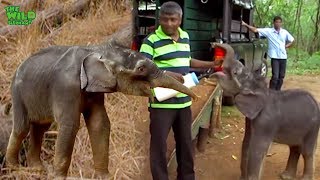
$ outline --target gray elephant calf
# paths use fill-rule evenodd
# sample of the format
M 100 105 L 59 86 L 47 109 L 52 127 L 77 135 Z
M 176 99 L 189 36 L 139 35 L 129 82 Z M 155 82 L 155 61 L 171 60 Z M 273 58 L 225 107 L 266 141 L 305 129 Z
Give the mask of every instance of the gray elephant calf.
M 81 112 L 84 116 L 90 139 L 93 153 L 94 167 L 98 175 L 102 177 L 108 176 L 110 123 L 104 105 L 104 93 L 121 92 L 128 94 L 142 96 L 151 96 L 150 88 L 155 87 L 165 87 L 173 89 L 189 95 L 197 100 L 197 96 L 194 93 L 178 81 L 159 70 L 151 60 L 147 59 L 139 53 L 119 46 L 115 44 L 110 44 L 99 51 L 93 48 L 74 46 L 55 46 L 43 49 L 34 54 L 22 63 L 17 69 L 13 78 L 11 89 L 12 94 L 13 114 L 13 126 L 8 145 L 6 155 L 6 162 L 8 166 L 14 167 L 18 166 L 18 154 L 21 143 L 30 131 L 30 147 L 27 156 L 27 160 L 28 166 L 43 169 L 40 159 L 41 144 L 44 132 L 47 131 L 53 121 L 56 121 L 58 125 L 58 134 L 56 144 L 54 160 L 54 171 L 55 177 L 66 177 L 70 163 L 75 139 L 80 123 Z
M 256 180 L 260 179 L 261 166 L 265 155 L 272 141 L 283 144 L 287 144 L 290 148 L 290 154 L 285 171 L 279 176 L 283 179 L 294 179 L 296 175 L 297 165 L 298 160 L 301 153 L 304 159 L 304 163 L 303 180 L 309 180 L 313 179 L 314 169 L 314 162 L 315 152 L 320 124 L 320 112 L 318 104 L 312 95 L 307 91 L 295 89 L 290 90 L 278 91 L 270 90 L 267 86 L 265 79 L 255 72 L 251 72 L 238 61 L 234 59 L 234 50 L 228 44 L 215 44 L 225 49 L 228 55 L 224 62 L 224 72 L 216 72 L 210 77 L 216 77 L 223 90 L 233 95 L 235 99 L 235 104 L 239 111 L 246 116 L 246 120 L 245 135 L 242 146 L 241 173 L 241 179 L 250 180 Z

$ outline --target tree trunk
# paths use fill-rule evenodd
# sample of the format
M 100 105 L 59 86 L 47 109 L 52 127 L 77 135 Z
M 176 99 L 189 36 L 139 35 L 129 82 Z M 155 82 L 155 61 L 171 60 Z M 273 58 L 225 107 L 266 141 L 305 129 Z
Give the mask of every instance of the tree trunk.
M 315 28 L 314 35 L 312 42 L 314 42 L 311 48 L 311 51 L 308 52 L 311 54 L 319 50 L 320 48 L 319 36 L 320 20 L 320 0 L 318 0 L 317 5 L 318 9 L 317 7 L 316 19 L 314 23 L 315 24 Z
M 264 18 L 263 19 L 260 15 L 268 14 L 269 12 L 269 8 L 274 2 L 274 0 L 270 0 L 265 3 L 267 5 L 262 8 L 260 9 L 259 10 L 257 6 L 256 11 L 259 16 L 259 20 L 260 24 L 257 26 L 260 26 L 266 22 L 263 22 Z M 269 19 L 268 22 L 270 21 Z
M 299 50 L 298 52 L 299 47 L 301 47 L 300 45 L 304 44 L 303 43 L 301 38 L 302 32 L 300 17 L 301 17 L 302 5 L 302 0 L 298 0 L 297 8 L 296 19 L 294 25 L 295 28 L 297 25 L 297 30 L 296 47 L 296 53 L 295 57 L 296 56 L 295 60 L 298 61 L 300 57 L 299 54 Z

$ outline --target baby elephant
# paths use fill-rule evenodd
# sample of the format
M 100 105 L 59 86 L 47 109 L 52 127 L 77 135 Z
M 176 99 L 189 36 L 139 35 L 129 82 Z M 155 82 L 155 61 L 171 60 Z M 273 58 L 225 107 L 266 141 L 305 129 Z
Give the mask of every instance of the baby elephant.
M 30 145 L 27 155 L 27 163 L 28 167 L 44 170 L 40 157 L 43 135 L 48 130 L 52 123 L 57 122 L 58 129 L 53 166 L 53 173 L 55 178 L 66 179 L 70 165 L 75 140 L 80 124 L 80 115 L 83 115 L 88 132 L 92 150 L 95 174 L 104 179 L 110 176 L 108 168 L 109 162 L 109 152 L 110 122 L 105 108 L 104 93 L 120 92 L 125 94 L 150 97 L 151 88 L 158 87 L 171 88 L 197 99 L 197 97 L 192 91 L 177 80 L 158 68 L 153 61 L 144 57 L 141 53 L 130 50 L 115 43 L 110 43 L 95 50 L 91 47 L 83 46 L 54 46 L 43 49 L 33 54 L 18 67 L 12 79 L 11 88 L 13 115 L 13 125 L 6 152 L 6 166 L 14 168 L 19 168 L 18 155 L 21 144 L 29 133 L 30 139 Z
M 283 144 L 287 144 L 290 148 L 290 154 L 285 171 L 279 176 L 283 179 L 294 179 L 296 175 L 297 165 L 300 154 L 304 157 L 304 163 L 303 180 L 312 180 L 314 172 L 314 162 L 315 152 L 320 123 L 320 114 L 319 105 L 311 94 L 303 90 L 296 89 L 280 91 L 275 91 L 267 88 L 267 84 L 264 78 L 257 73 L 250 71 L 238 61 L 233 59 L 234 51 L 229 45 L 221 44 L 216 44 L 225 49 L 230 58 L 226 58 L 224 62 L 225 71 L 214 73 L 211 77 L 217 78 L 224 91 L 234 95 L 235 100 L 235 104 L 239 111 L 246 116 L 246 120 L 245 135 L 242 146 L 241 173 L 241 179 L 246 180 L 256 180 L 260 179 L 262 163 L 265 156 L 271 143 L 275 142 Z

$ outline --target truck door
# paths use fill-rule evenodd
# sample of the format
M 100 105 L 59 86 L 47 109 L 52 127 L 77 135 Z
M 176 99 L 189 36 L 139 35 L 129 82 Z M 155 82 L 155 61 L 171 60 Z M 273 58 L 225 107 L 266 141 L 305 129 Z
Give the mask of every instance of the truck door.
M 251 20 L 250 15 L 252 11 L 251 5 L 247 7 L 245 3 L 238 3 L 238 1 L 233 1 L 232 3 L 228 1 L 225 1 L 225 6 L 229 6 L 231 8 L 224 7 L 225 11 L 224 12 L 224 16 L 229 16 L 226 14 L 230 14 L 229 19 L 227 18 L 223 18 L 225 19 L 224 23 L 224 27 L 227 28 L 229 24 L 229 35 L 227 36 L 229 39 L 229 43 L 233 48 L 235 51 L 235 59 L 239 60 L 243 64 L 250 69 L 253 67 L 254 51 L 254 45 L 250 40 L 249 35 L 249 31 L 246 27 L 241 25 L 241 21 L 249 22 Z M 228 13 L 228 10 L 230 10 L 230 13 Z
M 133 38 L 132 45 L 131 49 L 135 50 L 139 50 L 143 40 L 147 35 L 154 31 L 154 30 L 156 23 L 156 3 L 152 0 L 133 0 L 133 8 L 132 12 L 133 22 Z
M 252 41 L 254 45 L 254 53 L 253 66 L 253 70 L 257 70 L 263 62 L 267 60 L 267 46 L 266 39 L 262 37 L 263 38 L 254 38 Z

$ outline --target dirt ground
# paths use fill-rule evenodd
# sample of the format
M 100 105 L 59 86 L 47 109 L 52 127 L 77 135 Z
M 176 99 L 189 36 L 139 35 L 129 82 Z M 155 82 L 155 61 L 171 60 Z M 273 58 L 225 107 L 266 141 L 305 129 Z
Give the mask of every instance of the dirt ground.
M 222 126 L 216 138 L 209 139 L 205 153 L 196 153 L 195 163 L 196 179 L 199 180 L 238 180 L 240 175 L 241 144 L 244 134 L 244 117 L 239 113 L 237 114 L 233 112 L 229 115 L 224 115 L 222 119 Z M 279 179 L 277 175 L 285 169 L 285 167 L 289 150 L 287 146 L 274 143 L 271 147 L 268 154 L 270 154 L 265 159 L 262 177 L 262 180 L 275 180 Z M 320 103 L 320 77 L 316 76 L 287 76 L 284 83 L 283 89 L 302 88 L 311 92 L 317 99 Z M 136 125 L 137 131 L 141 132 L 140 137 L 142 137 L 148 150 L 150 137 L 149 130 L 149 121 L 148 120 Z M 149 163 L 149 158 L 147 158 L 144 164 L 140 165 L 143 167 L 141 177 L 135 179 L 147 180 L 152 179 L 151 177 Z M 315 180 L 320 180 L 320 139 L 319 137 L 316 158 Z M 192 108 L 194 118 L 201 109 L 202 105 L 208 97 L 204 95 L 201 98 L 198 102 L 194 102 Z M 209 92 L 213 90 L 215 86 L 209 86 L 201 85 L 194 90 L 200 94 L 207 94 L 205 92 Z M 174 147 L 174 141 L 172 131 L 168 139 L 168 158 Z M 300 177 L 302 173 L 303 162 L 300 156 L 298 175 Z M 170 172 L 170 177 L 175 177 L 175 172 Z M 147 119 L 147 112 L 145 115 L 145 119 Z
M 223 131 L 227 132 L 225 139 L 221 138 L 222 139 L 214 138 L 209 140 L 206 151 L 202 154 L 197 152 L 195 161 L 196 179 L 201 180 L 237 180 L 240 176 L 240 161 L 241 145 L 244 134 L 244 117 L 234 117 L 230 116 L 229 118 L 222 118 L 223 127 Z M 287 159 L 289 154 L 289 148 L 285 145 L 277 144 L 275 143 L 270 147 L 268 155 L 265 159 L 262 174 L 262 180 L 275 180 L 280 179 L 277 175 L 285 169 Z M 283 89 L 302 88 L 311 92 L 317 99 L 320 103 L 320 76 L 290 76 L 288 75 L 285 80 L 283 87 Z M 319 136 L 316 154 L 315 171 L 315 180 L 320 180 L 320 138 Z M 303 160 L 301 155 L 300 157 L 297 175 L 301 177 L 303 170 Z
M 200 81 L 200 83 L 192 90 L 198 95 L 200 95 L 200 97 L 198 101 L 194 102 L 193 103 L 191 107 L 193 122 L 197 116 L 202 109 L 202 108 L 215 88 L 216 87 L 205 83 L 204 81 Z M 169 136 L 167 140 L 167 150 L 168 148 L 167 155 L 169 161 L 170 157 L 170 156 L 173 151 L 175 147 L 174 135 L 172 129 L 169 134 Z

